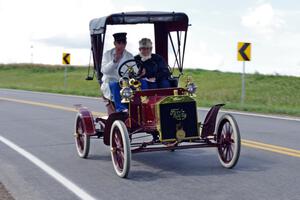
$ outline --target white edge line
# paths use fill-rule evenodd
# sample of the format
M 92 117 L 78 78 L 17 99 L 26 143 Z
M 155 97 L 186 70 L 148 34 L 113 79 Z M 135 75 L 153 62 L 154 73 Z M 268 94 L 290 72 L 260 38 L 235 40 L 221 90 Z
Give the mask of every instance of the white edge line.
M 253 113 L 242 112 L 236 111 L 224 110 L 220 110 L 221 113 L 230 113 L 239 115 L 250 116 L 260 117 L 272 119 L 286 120 L 293 121 L 299 121 L 300 123 L 300 118 L 286 117 L 280 116 L 268 115 Z M 209 108 L 198 108 L 198 110 L 203 111 L 209 111 Z
M 287 117 L 271 115 L 266 115 L 262 114 L 245 112 L 235 111 L 226 110 L 222 110 L 219 112 L 225 113 L 229 113 L 241 115 L 248 116 L 262 117 L 265 118 L 275 119 L 295 121 L 300 121 L 300 118 L 291 117 Z M 101 98 L 99 97 L 93 97 L 74 95 L 65 94 L 51 93 L 43 92 L 31 91 L 15 89 L 12 89 L 0 88 L 0 90 L 12 91 L 19 92 L 30 93 L 43 94 L 47 94 L 55 96 L 74 97 L 88 99 L 98 100 Z M 207 111 L 211 108 L 201 108 L 201 107 L 197 109 L 203 111 Z
M 93 197 L 83 190 L 78 186 L 63 176 L 38 158 L 28 152 L 22 148 L 18 146 L 9 140 L 0 135 L 0 141 L 2 142 L 26 158 L 49 175 L 55 179 L 81 199 L 90 200 L 95 200 L 97 199 Z

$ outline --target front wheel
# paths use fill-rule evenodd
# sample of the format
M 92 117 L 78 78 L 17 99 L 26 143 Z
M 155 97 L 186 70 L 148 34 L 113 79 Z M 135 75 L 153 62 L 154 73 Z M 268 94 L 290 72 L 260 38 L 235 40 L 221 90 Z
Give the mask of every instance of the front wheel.
M 81 114 L 77 114 L 75 121 L 75 134 L 74 132 L 75 141 L 77 152 L 79 156 L 79 157 L 83 158 L 87 158 L 88 154 L 89 154 L 90 144 L 90 136 L 87 135 L 84 128 L 84 124 L 83 120 L 80 115 Z
M 115 171 L 119 177 L 123 178 L 127 178 L 130 169 L 131 161 L 131 155 L 130 142 L 127 129 L 124 123 L 125 122 L 119 121 L 121 120 L 117 120 L 112 124 L 110 134 L 110 141 L 111 155 L 113 164 Z
M 228 114 L 224 114 L 220 119 L 218 124 L 217 131 L 218 156 L 221 163 L 223 167 L 228 168 L 232 168 L 237 164 L 239 157 L 240 153 L 241 141 L 239 129 L 237 123 L 232 115 Z

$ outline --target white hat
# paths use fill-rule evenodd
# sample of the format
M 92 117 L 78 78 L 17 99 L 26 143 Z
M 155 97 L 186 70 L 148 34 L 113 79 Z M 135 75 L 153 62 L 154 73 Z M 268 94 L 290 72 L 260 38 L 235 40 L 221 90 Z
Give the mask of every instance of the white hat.
M 142 38 L 139 42 L 139 48 L 152 48 L 152 41 L 148 38 Z

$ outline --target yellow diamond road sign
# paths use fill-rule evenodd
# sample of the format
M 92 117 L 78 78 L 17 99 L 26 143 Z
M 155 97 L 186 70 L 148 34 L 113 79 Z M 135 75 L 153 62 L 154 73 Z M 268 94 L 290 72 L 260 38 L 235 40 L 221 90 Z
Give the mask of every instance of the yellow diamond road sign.
M 69 53 L 63 53 L 62 62 L 64 64 L 70 65 L 68 64 L 70 64 L 70 60 L 71 54 Z
M 238 42 L 238 55 L 237 57 L 238 61 L 250 61 L 251 59 L 251 43 L 242 42 Z

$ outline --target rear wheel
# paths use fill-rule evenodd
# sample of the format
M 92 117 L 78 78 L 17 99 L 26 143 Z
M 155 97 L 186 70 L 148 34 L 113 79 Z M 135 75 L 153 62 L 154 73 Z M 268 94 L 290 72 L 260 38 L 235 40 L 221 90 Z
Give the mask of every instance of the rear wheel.
M 123 178 L 127 177 L 130 169 L 131 159 L 130 141 L 129 138 L 127 129 L 124 123 L 125 122 L 119 121 L 121 120 L 117 120 L 112 124 L 110 134 L 110 139 L 111 155 L 114 168 L 118 176 Z
M 237 123 L 232 115 L 228 114 L 224 114 L 220 119 L 218 124 L 217 133 L 218 155 L 220 161 L 223 167 L 228 168 L 233 168 L 237 163 L 239 158 L 240 152 L 241 141 L 239 129 Z
M 76 117 L 75 124 L 75 135 L 74 133 L 76 147 L 79 157 L 83 158 L 87 158 L 88 154 L 89 154 L 90 144 L 90 136 L 88 136 L 85 132 L 84 128 L 84 124 L 83 120 L 80 116 L 80 114 L 79 113 Z

